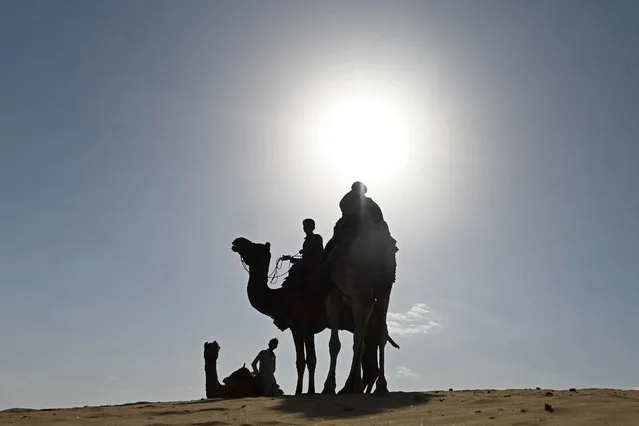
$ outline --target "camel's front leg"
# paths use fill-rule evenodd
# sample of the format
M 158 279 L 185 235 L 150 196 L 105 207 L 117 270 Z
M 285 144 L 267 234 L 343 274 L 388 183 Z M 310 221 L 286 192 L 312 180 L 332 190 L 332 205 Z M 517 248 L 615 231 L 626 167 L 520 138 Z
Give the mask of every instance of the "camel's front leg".
M 385 348 L 388 337 L 388 333 L 386 321 L 390 295 L 379 301 L 382 317 L 382 323 L 380 327 L 379 354 L 379 369 L 377 382 L 375 390 L 375 394 L 387 394 L 388 390 L 387 381 L 385 377 Z
M 364 347 L 364 353 L 362 359 L 362 365 L 364 392 L 369 393 L 372 391 L 378 376 L 378 369 L 377 346 L 378 336 L 371 333 L 371 332 L 375 331 L 373 325 L 369 324 Z M 370 321 L 374 321 L 372 316 Z
M 306 366 L 305 356 L 304 351 L 304 336 L 303 331 L 296 327 L 291 327 L 291 331 L 293 336 L 296 354 L 297 382 L 296 388 L 295 395 L 300 395 L 302 392 L 304 374 Z
M 362 361 L 365 338 L 367 328 L 373 308 L 373 298 L 354 298 L 352 301 L 352 308 L 354 324 L 353 343 L 353 355 L 350 372 L 344 387 L 339 393 L 363 393 L 362 370 Z
M 328 325 L 331 331 L 331 336 L 329 342 L 330 365 L 322 394 L 335 394 L 336 384 L 336 368 L 337 358 L 341 348 L 341 343 L 339 339 L 339 320 L 342 304 L 341 294 L 334 291 L 327 297 L 326 305 Z
M 306 362 L 308 370 L 309 376 L 308 390 L 308 394 L 315 394 L 315 372 L 317 360 L 316 355 L 316 351 L 315 347 L 314 340 L 315 335 L 310 325 L 305 332 L 305 338 L 304 338 L 306 353 Z

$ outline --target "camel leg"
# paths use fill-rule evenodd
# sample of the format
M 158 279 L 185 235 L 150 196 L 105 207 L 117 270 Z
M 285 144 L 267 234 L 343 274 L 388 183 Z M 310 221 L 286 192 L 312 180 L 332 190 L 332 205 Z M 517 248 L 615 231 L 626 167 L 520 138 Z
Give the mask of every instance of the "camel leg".
M 369 330 L 367 334 L 362 361 L 362 365 L 364 392 L 369 394 L 372 390 L 378 375 L 377 352 L 377 336 L 371 336 L 371 325 L 369 325 Z
M 306 363 L 304 351 L 304 336 L 303 331 L 296 327 L 291 327 L 291 331 L 293 336 L 296 354 L 297 382 L 296 388 L 295 395 L 300 395 L 302 392 L 304 374 L 306 366 Z
M 317 360 L 316 356 L 315 341 L 314 342 L 315 334 L 310 326 L 305 332 L 305 338 L 304 338 L 306 353 L 306 364 L 308 369 L 309 377 L 308 390 L 308 394 L 315 394 L 315 372 Z
M 374 305 L 367 329 L 365 342 L 364 353 L 362 361 L 363 381 L 365 388 L 365 393 L 371 393 L 379 375 L 378 359 L 379 335 L 379 331 L 381 327 L 386 328 L 387 326 L 382 314 L 379 301 Z
M 331 336 L 329 342 L 330 363 L 329 370 L 324 386 L 322 393 L 325 394 L 335 394 L 336 382 L 336 370 L 337 358 L 341 348 L 341 343 L 339 339 L 339 333 L 338 329 L 331 329 Z
M 366 298 L 357 297 L 352 300 L 352 308 L 354 324 L 353 343 L 353 355 L 350 372 L 344 387 L 339 393 L 363 393 L 362 372 L 362 360 L 367 328 L 373 308 L 373 302 L 372 298 Z
M 377 350 L 376 346 L 371 346 L 367 343 L 364 349 L 364 355 L 362 361 L 363 377 L 364 393 L 371 393 L 372 390 L 377 378 L 378 373 L 377 358 Z
M 386 324 L 386 318 L 388 310 L 390 294 L 388 295 L 380 301 L 380 307 L 382 311 L 383 324 L 380 328 L 379 347 L 379 370 L 375 393 L 378 394 L 388 394 L 388 389 L 387 382 L 385 376 L 385 348 L 388 337 L 388 332 Z
M 341 348 L 341 343 L 339 337 L 339 321 L 342 304 L 341 294 L 333 290 L 328 296 L 326 302 L 327 319 L 328 325 L 331 331 L 331 336 L 329 342 L 330 366 L 324 385 L 323 394 L 335 394 L 336 384 L 336 370 L 337 358 Z

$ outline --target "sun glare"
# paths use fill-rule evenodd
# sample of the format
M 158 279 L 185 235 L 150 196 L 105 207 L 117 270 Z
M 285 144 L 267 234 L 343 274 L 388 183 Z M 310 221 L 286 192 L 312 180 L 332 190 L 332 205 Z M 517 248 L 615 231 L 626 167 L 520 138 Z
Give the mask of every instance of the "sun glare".
M 342 179 L 357 179 L 365 181 L 377 181 L 400 174 L 407 162 L 409 155 L 409 127 L 399 108 L 394 107 L 390 101 L 382 97 L 368 96 L 356 96 L 343 99 L 328 107 L 325 115 L 320 118 L 317 129 L 317 145 L 323 162 Z

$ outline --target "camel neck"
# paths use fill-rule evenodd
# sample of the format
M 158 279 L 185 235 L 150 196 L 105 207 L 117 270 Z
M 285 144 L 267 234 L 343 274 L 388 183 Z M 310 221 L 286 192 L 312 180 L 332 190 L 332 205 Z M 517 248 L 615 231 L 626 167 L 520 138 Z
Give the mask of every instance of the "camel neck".
M 215 365 L 212 370 L 207 370 L 207 373 L 212 381 L 215 385 L 219 385 L 219 379 L 217 370 L 217 366 Z
M 214 385 L 219 386 L 219 381 L 217 369 L 217 359 L 215 360 L 205 360 L 205 373 L 206 371 L 207 380 L 214 384 Z
M 276 291 L 268 287 L 268 264 L 264 266 L 254 267 L 249 267 L 249 279 L 247 289 L 249 300 L 252 306 L 261 313 L 268 316 L 273 316 L 275 313 L 275 305 L 271 302 Z

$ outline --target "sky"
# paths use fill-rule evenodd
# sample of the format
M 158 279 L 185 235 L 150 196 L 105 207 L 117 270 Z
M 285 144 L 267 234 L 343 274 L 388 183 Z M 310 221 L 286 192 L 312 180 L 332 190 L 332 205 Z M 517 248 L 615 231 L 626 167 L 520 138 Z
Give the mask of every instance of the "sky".
M 246 292 L 247 274 L 230 245 L 237 236 L 270 243 L 273 257 L 298 252 L 303 240 L 301 219 L 312 216 L 326 242 L 340 213 L 338 202 L 354 180 L 361 179 L 382 210 L 399 247 L 397 280 L 390 300 L 389 330 L 401 349 L 387 348 L 386 364 L 390 389 L 639 387 L 637 324 L 639 320 L 639 189 L 639 119 L 639 5 L 635 2 L 535 1 L 438 1 L 354 2 L 264 1 L 44 2 L 21 0 L 3 2 L 0 32 L 0 407 L 60 407 L 140 401 L 199 399 L 204 396 L 203 342 L 217 340 L 222 347 L 218 366 L 221 377 L 250 362 L 272 337 L 279 337 L 277 379 L 286 393 L 293 393 L 296 375 L 292 337 L 250 306 Z M 362 177 L 335 160 L 341 152 L 325 152 L 312 137 L 317 118 L 359 89 L 392 98 L 410 128 L 409 155 L 402 167 L 373 167 Z M 316 337 L 318 357 L 317 386 L 320 391 L 329 365 L 327 330 Z M 338 364 L 338 387 L 347 378 L 352 335 L 341 332 L 343 347 Z

